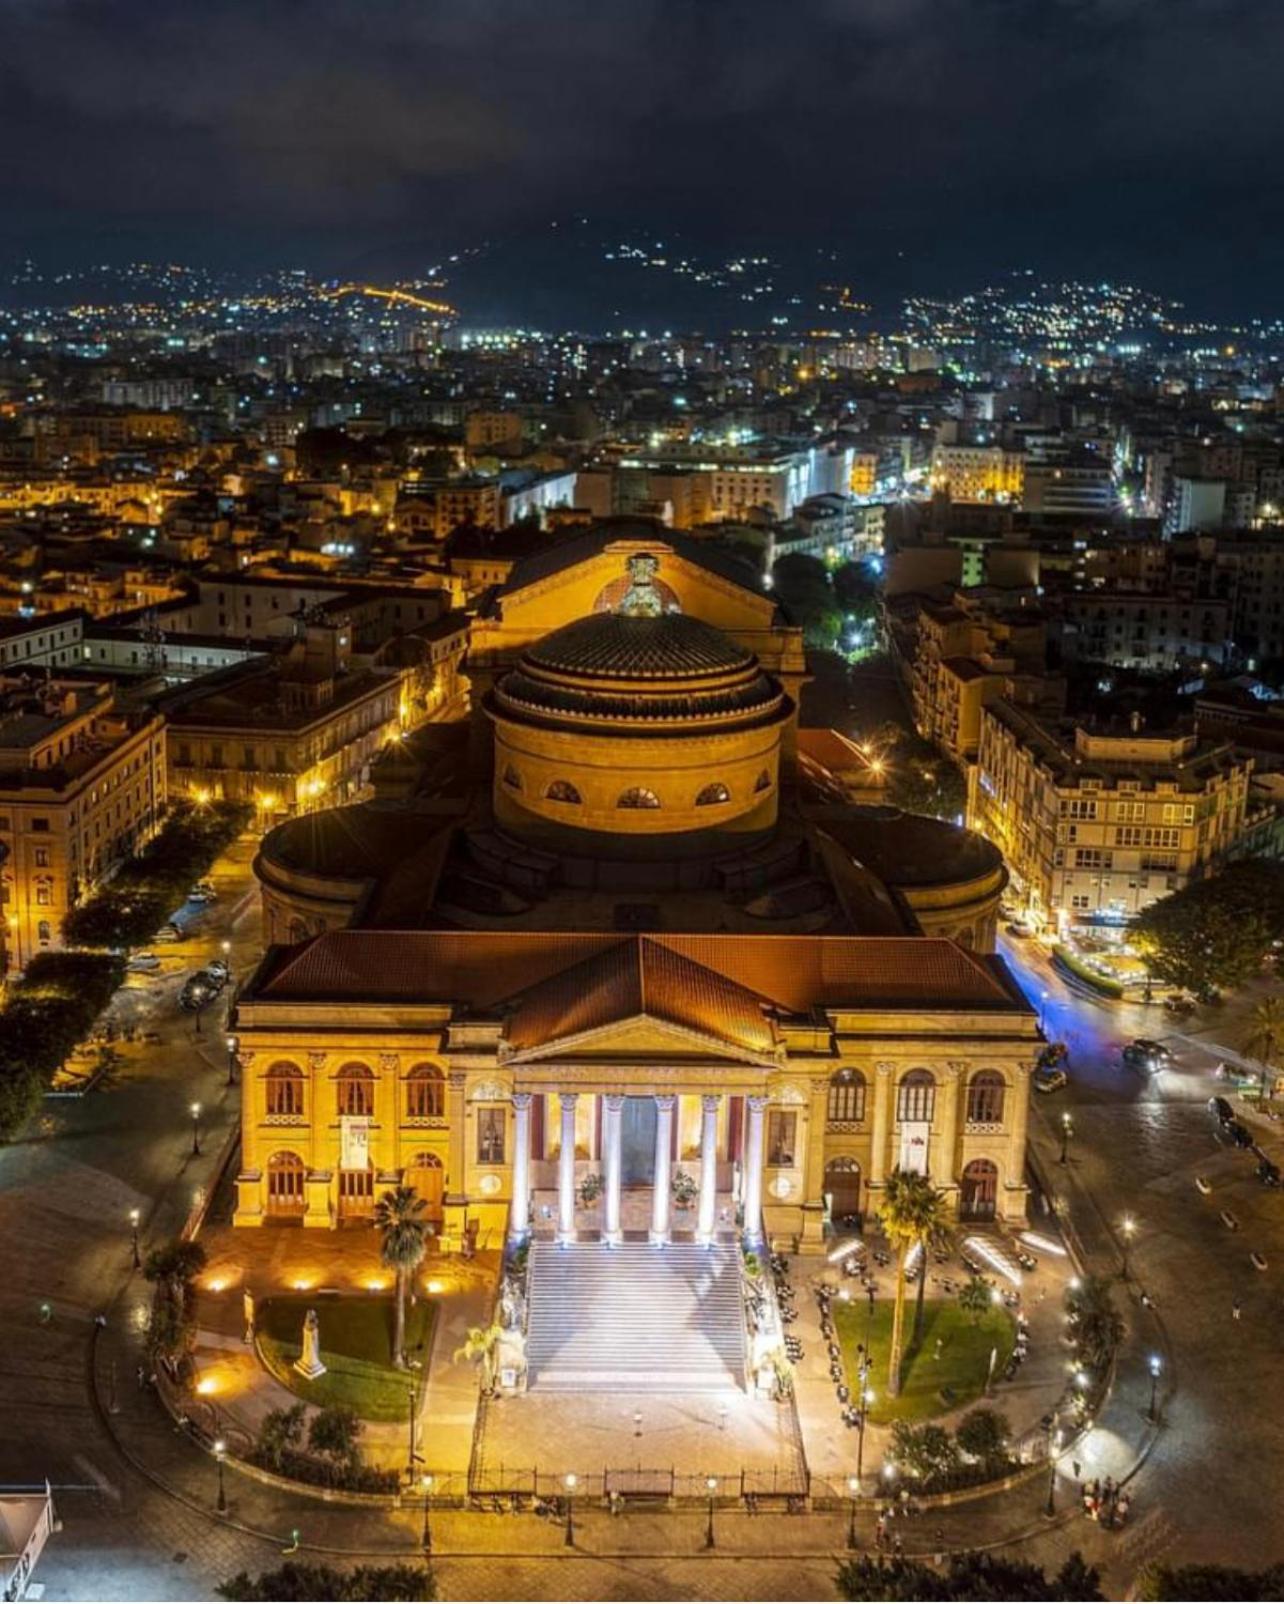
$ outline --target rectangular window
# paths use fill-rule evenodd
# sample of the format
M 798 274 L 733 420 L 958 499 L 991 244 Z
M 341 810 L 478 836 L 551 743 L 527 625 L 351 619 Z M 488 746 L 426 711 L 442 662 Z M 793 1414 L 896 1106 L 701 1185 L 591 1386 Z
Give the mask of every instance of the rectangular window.
M 34 854 L 35 867 L 49 867 L 49 849 L 45 847 L 36 847 Z
M 477 1110 L 477 1161 L 484 1164 L 504 1164 L 505 1112 L 501 1107 L 482 1107 Z
M 792 1167 L 795 1162 L 797 1116 L 795 1112 L 781 1111 L 770 1111 L 768 1115 L 766 1164 L 777 1167 Z
M 48 833 L 50 828 L 49 818 L 39 817 L 33 818 L 30 822 L 30 827 L 33 832 Z

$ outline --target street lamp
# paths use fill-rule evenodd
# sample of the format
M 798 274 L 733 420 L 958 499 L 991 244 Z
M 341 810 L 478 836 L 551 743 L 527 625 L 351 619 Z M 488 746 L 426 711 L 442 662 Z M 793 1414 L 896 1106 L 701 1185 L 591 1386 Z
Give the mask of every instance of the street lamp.
M 848 1477 L 848 1488 L 850 1500 L 850 1514 L 847 1538 L 847 1548 L 852 1551 L 856 1550 L 858 1546 L 856 1524 L 857 1500 L 859 1495 L 860 1485 L 859 1475 Z
M 577 1484 L 577 1476 L 573 1473 L 567 1473 L 564 1482 L 567 1492 L 566 1509 L 565 1546 L 574 1546 L 573 1511 L 573 1498 L 574 1490 Z
M 139 1230 L 141 1218 L 141 1211 L 135 1207 L 129 1211 L 129 1217 L 132 1239 L 131 1243 L 133 1268 L 138 1270 L 141 1266 L 141 1262 L 139 1246 Z
M 233 1035 L 227 1035 L 225 1044 L 228 1056 L 228 1065 L 226 1086 L 230 1087 L 235 1084 L 236 1054 L 239 1040 Z
M 860 1379 L 861 1384 L 858 1402 L 858 1437 L 857 1460 L 857 1477 L 858 1483 L 863 1473 L 863 1448 L 868 1408 L 874 1400 L 874 1392 L 863 1385 L 868 1369 L 868 1361 L 861 1368 Z
M 201 1152 L 200 1141 L 200 1130 L 199 1123 L 202 1105 L 198 1102 L 193 1102 L 190 1106 L 190 1112 L 192 1120 L 192 1145 L 191 1152 L 193 1156 L 199 1156 Z
M 1121 1265 L 1121 1278 L 1127 1282 L 1129 1276 L 1129 1254 L 1131 1242 L 1136 1230 L 1136 1223 L 1132 1215 L 1127 1215 L 1122 1219 L 1120 1228 L 1123 1242 Z
M 1061 1122 L 1062 1131 L 1061 1138 L 1060 1164 L 1064 1166 L 1068 1161 L 1068 1145 L 1074 1133 L 1072 1115 L 1067 1111 L 1062 1113 Z
M 1055 1487 L 1057 1471 L 1057 1458 L 1062 1445 L 1062 1433 L 1058 1425 L 1051 1431 L 1049 1439 L 1049 1454 L 1050 1470 L 1047 1500 L 1045 1508 L 1045 1515 L 1052 1518 L 1055 1514 Z
M 708 1492 L 708 1515 L 704 1547 L 710 1549 L 715 1548 L 714 1516 L 714 1498 L 718 1485 L 716 1477 L 710 1476 L 705 1479 Z
M 430 1522 L 430 1508 L 433 1479 L 432 1474 L 424 1473 L 421 1477 L 421 1484 L 424 1500 L 424 1507 L 421 1546 L 423 1554 L 428 1557 L 432 1551 L 432 1542 Z
M 227 1502 L 225 1493 L 224 1464 L 227 1446 L 225 1440 L 221 1439 L 215 1440 L 214 1447 L 218 1469 L 218 1483 L 217 1510 L 219 1514 L 227 1514 Z
M 1157 1384 L 1163 1368 L 1162 1359 L 1158 1354 L 1151 1354 L 1149 1361 L 1150 1385 L 1150 1398 L 1148 1414 L 1148 1419 L 1152 1424 L 1157 1423 Z
M 416 1448 L 417 1389 L 413 1380 L 408 1386 L 409 1434 L 408 1473 L 413 1476 L 415 1466 L 419 1458 Z

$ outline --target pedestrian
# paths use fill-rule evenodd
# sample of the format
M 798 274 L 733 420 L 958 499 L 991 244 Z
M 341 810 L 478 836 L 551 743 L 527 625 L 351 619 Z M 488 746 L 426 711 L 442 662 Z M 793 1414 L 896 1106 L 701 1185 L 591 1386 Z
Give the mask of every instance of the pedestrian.
M 935 1344 L 935 1359 L 939 1362 L 942 1356 L 943 1348 L 943 1338 L 937 1337 Z
M 136 1367 L 136 1378 L 137 1386 L 140 1391 L 145 1387 L 146 1381 L 146 1374 L 144 1366 L 140 1364 Z
M 1236 1299 L 1232 1305 L 1232 1319 L 1236 1321 L 1240 1321 L 1242 1312 L 1240 1302 Z
M 893 1540 L 893 1547 L 894 1557 L 898 1560 L 902 1559 L 904 1555 L 904 1543 L 901 1535 L 898 1531 Z

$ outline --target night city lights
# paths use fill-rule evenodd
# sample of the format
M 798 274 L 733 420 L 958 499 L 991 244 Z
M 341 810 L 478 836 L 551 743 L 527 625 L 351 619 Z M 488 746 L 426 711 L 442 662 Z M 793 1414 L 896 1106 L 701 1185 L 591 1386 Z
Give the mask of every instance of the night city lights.
M 1284 227 L 1271 196 L 1284 138 L 1284 11 L 1265 0 L 474 0 L 144 6 L 139 0 L 0 1 L 0 1207 L 0 1598 L 14 1600 L 1248 1600 L 1284 1598 L 1284 1439 L 1276 1398 L 1284 1245 Z

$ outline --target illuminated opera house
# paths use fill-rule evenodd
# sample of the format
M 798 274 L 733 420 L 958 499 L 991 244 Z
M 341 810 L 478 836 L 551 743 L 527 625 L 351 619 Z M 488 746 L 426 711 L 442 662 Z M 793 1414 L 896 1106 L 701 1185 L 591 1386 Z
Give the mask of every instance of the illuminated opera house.
M 417 1188 L 444 1240 L 517 1238 L 608 1245 L 772 1240 L 819 1252 L 832 1229 L 866 1215 L 894 1165 L 929 1172 L 966 1220 L 1019 1222 L 1026 1210 L 1023 1156 L 1037 1023 L 992 948 L 1004 867 L 985 841 L 935 820 L 837 804 L 798 782 L 794 762 L 798 694 L 806 675 L 800 634 L 730 560 L 680 536 L 603 527 L 521 563 L 473 621 L 469 658 L 473 717 L 381 762 L 372 802 L 290 820 L 265 838 L 257 865 L 270 951 L 237 1003 L 245 1107 L 236 1224 L 291 1221 L 326 1229 L 369 1217 L 379 1191 L 403 1179 Z

